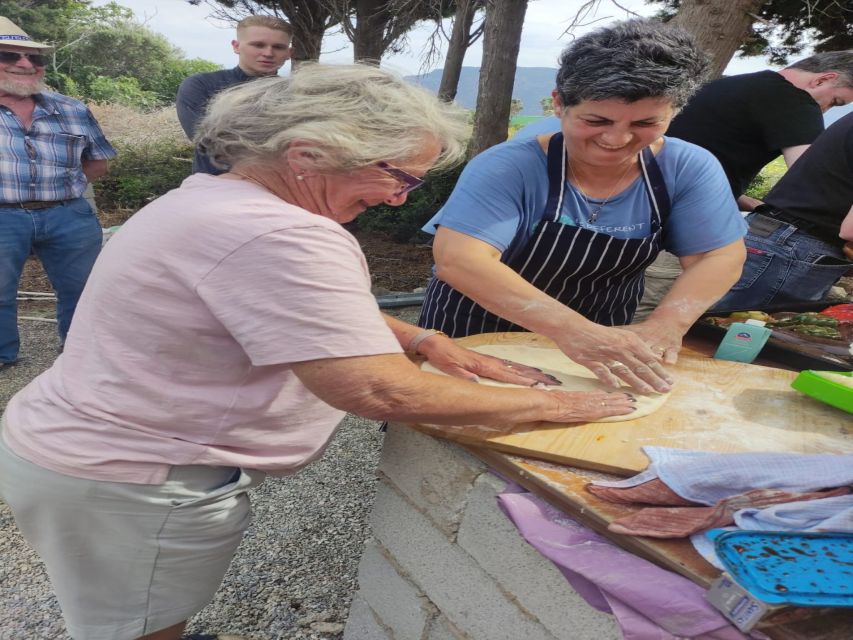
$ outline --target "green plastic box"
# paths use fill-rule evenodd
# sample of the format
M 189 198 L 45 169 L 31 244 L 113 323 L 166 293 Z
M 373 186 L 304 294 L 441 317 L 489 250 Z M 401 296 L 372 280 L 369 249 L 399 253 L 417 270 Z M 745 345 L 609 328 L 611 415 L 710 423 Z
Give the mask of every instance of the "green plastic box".
M 792 383 L 793 388 L 820 401 L 853 414 L 853 389 L 832 380 L 823 377 L 818 373 L 830 373 L 847 377 L 853 377 L 853 372 L 818 372 L 810 370 L 805 370 L 800 373 Z

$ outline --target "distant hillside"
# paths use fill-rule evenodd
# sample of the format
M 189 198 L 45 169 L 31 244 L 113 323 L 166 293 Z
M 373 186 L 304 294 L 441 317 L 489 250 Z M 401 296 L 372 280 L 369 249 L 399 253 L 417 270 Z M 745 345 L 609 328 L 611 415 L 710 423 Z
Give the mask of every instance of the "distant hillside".
M 554 85 L 557 70 L 553 68 L 541 67 L 519 67 L 516 71 L 513 93 L 513 97 L 522 101 L 523 109 L 520 115 L 542 115 L 540 99 L 549 97 Z M 479 79 L 479 68 L 471 67 L 463 67 L 460 79 L 456 101 L 464 107 L 473 109 L 476 105 L 476 101 Z M 441 78 L 442 70 L 436 69 L 425 75 L 419 76 L 410 76 L 407 78 L 437 93 Z

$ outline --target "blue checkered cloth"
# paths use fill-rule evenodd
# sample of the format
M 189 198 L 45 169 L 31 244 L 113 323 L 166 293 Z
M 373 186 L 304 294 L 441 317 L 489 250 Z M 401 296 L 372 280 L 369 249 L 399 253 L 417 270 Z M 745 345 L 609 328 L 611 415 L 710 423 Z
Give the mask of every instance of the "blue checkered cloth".
M 793 492 L 804 492 L 853 485 L 853 454 L 808 454 L 761 452 L 731 453 L 717 453 L 644 446 L 643 450 L 651 462 L 646 470 L 631 478 L 617 481 L 594 481 L 595 485 L 620 488 L 635 486 L 659 477 L 668 487 L 684 498 L 697 503 L 713 505 L 723 499 L 755 489 L 774 489 Z
M 116 151 L 106 139 L 103 132 L 89 109 L 80 101 L 57 93 L 43 92 L 35 95 L 36 103 L 30 128 L 27 132 L 15 114 L 6 107 L 0 105 L 0 206 L 30 201 L 56 201 L 73 199 L 82 196 L 88 181 L 82 170 L 82 160 L 105 160 L 115 157 Z

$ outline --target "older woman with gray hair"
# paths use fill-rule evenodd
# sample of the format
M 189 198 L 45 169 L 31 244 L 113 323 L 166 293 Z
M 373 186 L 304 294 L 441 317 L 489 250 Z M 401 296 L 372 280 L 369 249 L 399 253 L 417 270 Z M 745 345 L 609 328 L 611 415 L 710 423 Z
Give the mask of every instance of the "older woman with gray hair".
M 457 336 L 483 332 L 527 329 L 551 337 L 571 359 L 588 367 L 601 380 L 615 386 L 622 380 L 643 392 L 668 390 L 672 381 L 663 365 L 675 363 L 683 334 L 738 278 L 745 255 L 742 237 L 746 230 L 719 163 L 710 153 L 694 145 L 662 136 L 670 121 L 702 81 L 707 62 L 688 34 L 652 21 L 634 20 L 599 29 L 577 39 L 562 52 L 553 98 L 560 125 L 559 133 L 498 145 L 478 155 L 467 166 L 448 201 L 423 230 L 434 233 L 435 276 L 429 285 L 419 324 Z M 619 328 L 630 323 L 643 289 L 643 271 L 663 247 L 680 257 L 685 272 L 646 322 Z
M 137 213 L 107 244 L 86 287 L 63 352 L 53 366 L 14 397 L 5 412 L 0 450 L 0 493 L 12 510 L 19 528 L 44 561 L 72 637 L 76 640 L 174 640 L 182 635 L 186 620 L 210 601 L 250 520 L 247 492 L 269 474 L 290 475 L 320 456 L 346 410 L 371 418 L 446 424 L 586 421 L 633 411 L 632 398 L 623 393 L 567 393 L 536 388 L 494 388 L 422 372 L 403 352 L 422 354 L 442 370 L 473 380 L 483 375 L 531 386 L 552 380 L 537 370 L 520 366 L 506 372 L 503 362 L 462 349 L 445 336 L 382 316 L 371 293 L 366 263 L 355 239 L 341 225 L 377 203 L 402 204 L 430 168 L 448 166 L 464 154 L 465 116 L 423 90 L 373 66 L 305 66 L 288 78 L 259 80 L 228 90 L 213 103 L 197 140 L 215 162 L 231 170 L 219 176 L 197 174 Z

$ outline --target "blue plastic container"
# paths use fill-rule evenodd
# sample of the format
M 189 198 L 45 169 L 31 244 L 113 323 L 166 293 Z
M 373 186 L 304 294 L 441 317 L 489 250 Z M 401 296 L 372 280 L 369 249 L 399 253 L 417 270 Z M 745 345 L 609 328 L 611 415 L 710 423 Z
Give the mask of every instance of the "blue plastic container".
M 714 540 L 716 553 L 733 579 L 757 598 L 768 603 L 815 607 L 853 607 L 853 534 L 837 533 L 810 533 L 730 530 L 714 529 L 706 534 Z

